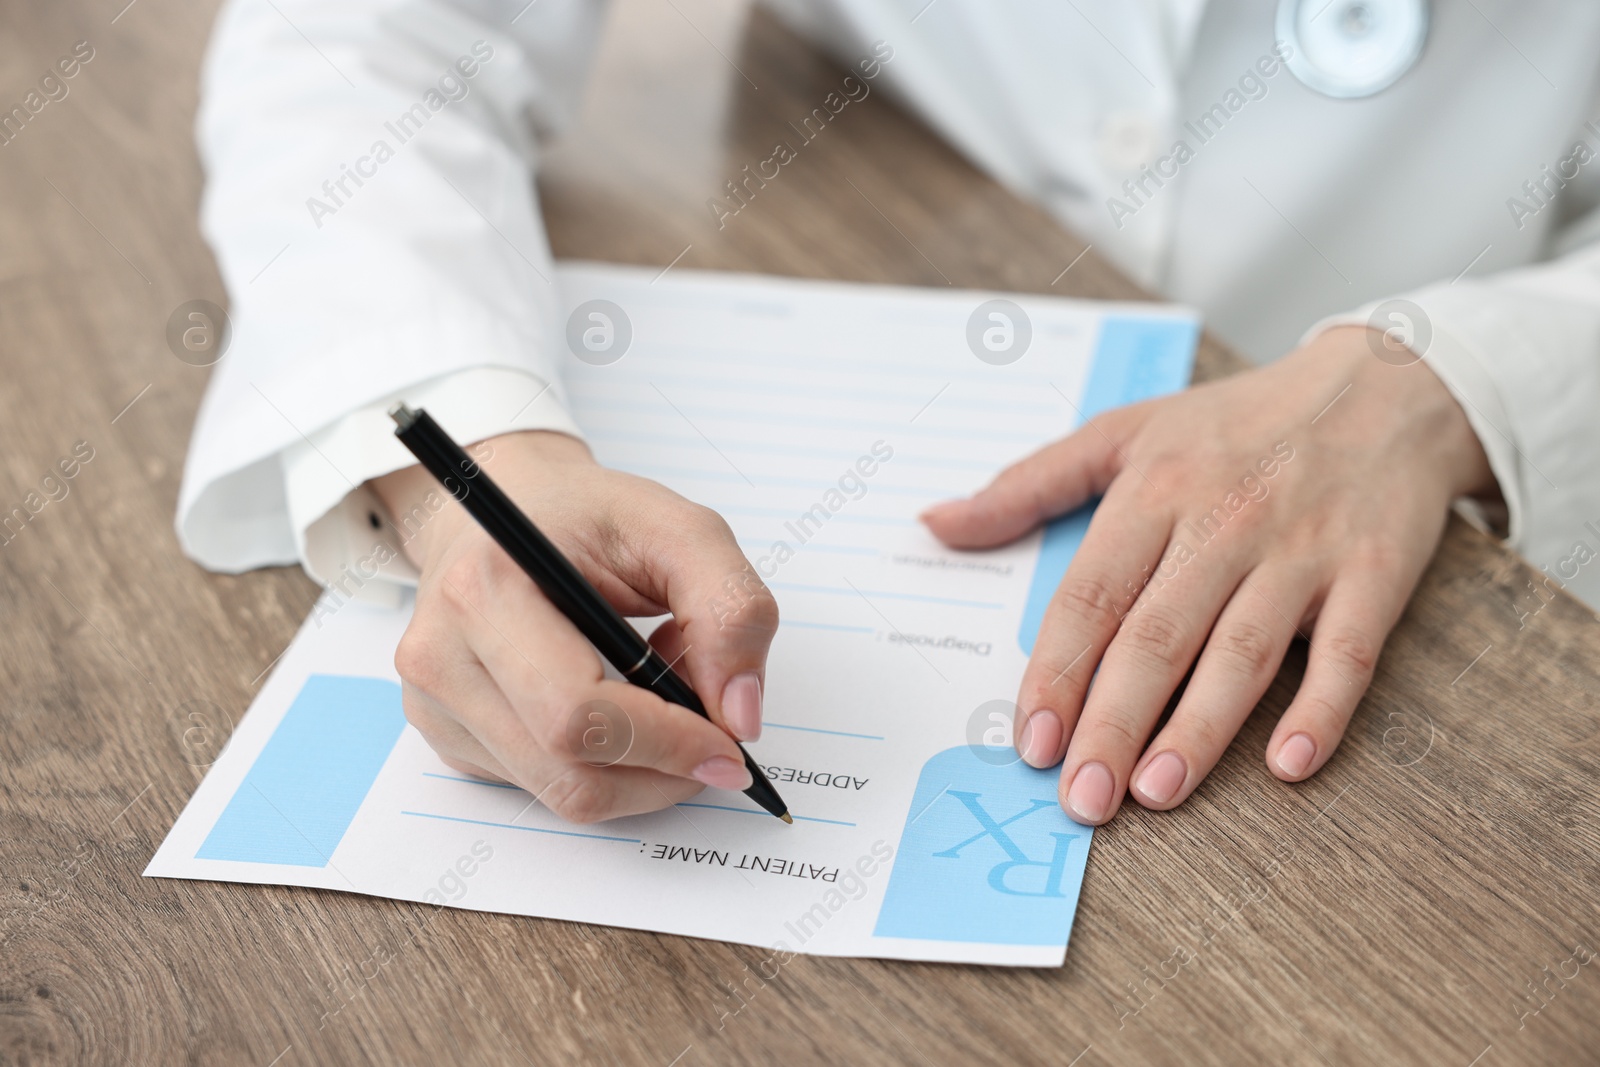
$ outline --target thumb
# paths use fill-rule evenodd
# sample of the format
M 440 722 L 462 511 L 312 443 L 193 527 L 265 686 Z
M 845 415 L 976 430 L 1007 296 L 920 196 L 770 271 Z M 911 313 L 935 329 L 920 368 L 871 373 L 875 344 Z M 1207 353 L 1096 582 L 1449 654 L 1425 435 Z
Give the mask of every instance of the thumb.
M 919 516 L 933 534 L 951 548 L 982 549 L 1009 543 L 1042 523 L 1063 514 L 1104 493 L 1123 466 L 1124 459 L 1102 426 L 1091 421 L 1070 435 L 1043 448 L 1002 471 L 991 483 L 969 498 L 938 503 Z
M 691 514 L 662 525 L 663 539 L 653 553 L 653 595 L 667 604 L 673 615 L 652 634 L 651 643 L 695 689 L 716 724 L 738 740 L 753 741 L 760 737 L 766 657 L 778 625 L 778 607 L 771 593 L 739 549 L 731 530 L 716 513 L 690 504 Z

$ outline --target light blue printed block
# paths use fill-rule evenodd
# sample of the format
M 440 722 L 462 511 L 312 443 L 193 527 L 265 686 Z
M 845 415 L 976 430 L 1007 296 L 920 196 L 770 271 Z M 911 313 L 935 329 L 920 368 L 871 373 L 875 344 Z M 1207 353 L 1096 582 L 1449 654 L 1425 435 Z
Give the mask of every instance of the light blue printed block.
M 1189 382 L 1199 326 L 1189 320 L 1130 317 L 1104 320 L 1080 410 L 1085 420 L 1110 409 L 1181 390 Z M 1030 655 L 1045 611 L 1086 532 L 1097 500 L 1047 525 L 1019 630 L 1021 650 Z
M 1056 772 L 1037 770 L 1020 761 L 998 766 L 985 761 L 972 748 L 961 746 L 936 754 L 923 768 L 896 855 L 888 888 L 874 931 L 876 936 L 946 941 L 1049 946 L 1065 944 L 1070 933 L 1093 830 L 1065 818 L 1056 796 Z
M 405 727 L 399 685 L 388 680 L 315 674 L 309 677 L 201 846 L 196 858 L 325 868 Z

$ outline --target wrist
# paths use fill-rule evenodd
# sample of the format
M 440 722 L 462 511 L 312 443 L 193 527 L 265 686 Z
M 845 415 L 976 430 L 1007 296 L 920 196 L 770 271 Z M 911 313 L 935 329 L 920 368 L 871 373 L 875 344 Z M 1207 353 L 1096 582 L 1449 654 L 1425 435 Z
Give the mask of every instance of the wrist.
M 391 524 L 400 533 L 402 549 L 412 563 L 422 570 L 438 547 L 449 542 L 462 523 L 472 523 L 471 518 L 421 465 L 415 464 L 373 479 L 367 483 L 388 513 Z M 521 431 L 484 439 L 465 446 L 466 454 L 509 492 L 508 482 L 513 472 L 541 471 L 549 474 L 577 466 L 594 466 L 594 459 L 583 441 L 558 431 Z
M 1364 325 L 1339 326 L 1322 333 L 1307 346 L 1308 358 L 1343 362 L 1353 391 L 1375 400 L 1362 406 L 1375 413 L 1380 423 L 1387 420 L 1391 425 L 1374 424 L 1364 428 L 1371 433 L 1397 432 L 1407 446 L 1426 462 L 1452 499 L 1462 496 L 1495 499 L 1500 493 L 1485 452 L 1463 408 L 1436 372 L 1418 355 L 1396 347 L 1384 332 Z

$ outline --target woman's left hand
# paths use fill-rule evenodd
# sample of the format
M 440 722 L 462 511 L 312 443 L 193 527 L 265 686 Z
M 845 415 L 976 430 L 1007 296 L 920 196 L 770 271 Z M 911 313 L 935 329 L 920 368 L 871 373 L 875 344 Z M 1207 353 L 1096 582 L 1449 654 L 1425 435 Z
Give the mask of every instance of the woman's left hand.
M 1043 621 L 1018 697 L 1016 744 L 1027 762 L 1039 768 L 1063 762 L 1058 795 L 1069 816 L 1092 825 L 1111 819 L 1128 791 L 1145 807 L 1168 810 L 1184 801 L 1211 770 L 1268 687 L 1294 637 L 1309 636 L 1310 654 L 1304 679 L 1266 747 L 1267 766 L 1281 779 L 1296 783 L 1315 773 L 1331 756 L 1374 672 L 1381 648 L 1439 542 L 1454 498 L 1497 491 L 1484 453 L 1461 408 L 1428 365 L 1376 358 L 1385 337 L 1360 326 L 1332 329 L 1272 366 L 1101 415 L 1068 437 L 1013 465 L 972 498 L 937 505 L 922 516 L 933 533 L 950 546 L 974 550 L 1006 543 L 1100 495 L 1103 499 Z M 1193 665 L 1194 673 L 1168 722 L 1151 738 L 1164 708 Z

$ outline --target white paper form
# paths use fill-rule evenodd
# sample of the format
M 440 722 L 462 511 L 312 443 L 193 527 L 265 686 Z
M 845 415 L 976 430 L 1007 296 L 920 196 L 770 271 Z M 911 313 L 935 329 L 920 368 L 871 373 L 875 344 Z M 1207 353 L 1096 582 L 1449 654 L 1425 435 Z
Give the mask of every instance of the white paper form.
M 778 601 L 782 620 L 768 663 L 763 737 L 749 746 L 797 820 L 786 827 L 737 793 L 710 790 L 666 812 L 586 826 L 569 825 L 513 787 L 475 781 L 445 767 L 403 719 L 391 657 L 410 613 L 346 604 L 308 620 L 154 858 L 146 875 L 309 886 L 711 938 L 805 953 L 1038 966 L 1062 963 L 1092 834 L 1060 812 L 1054 771 L 1031 770 L 1010 749 L 1011 704 L 1043 610 L 1088 521 L 1082 512 L 1000 551 L 961 554 L 943 549 L 915 519 L 928 504 L 977 489 L 1006 464 L 1071 430 L 1099 410 L 1177 389 L 1187 382 L 1198 326 L 1190 313 L 1157 305 L 1088 303 L 1023 295 L 867 286 L 566 263 L 559 271 L 571 356 L 564 381 L 574 413 L 602 463 L 653 478 L 721 513 Z M 732 582 L 717 610 L 736 611 L 742 591 Z

